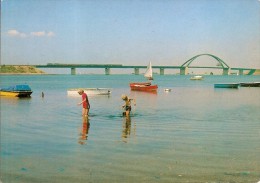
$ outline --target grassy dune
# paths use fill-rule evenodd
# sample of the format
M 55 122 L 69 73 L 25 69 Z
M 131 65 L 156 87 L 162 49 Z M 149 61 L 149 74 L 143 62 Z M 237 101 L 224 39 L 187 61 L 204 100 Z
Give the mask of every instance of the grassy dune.
M 20 66 L 12 65 L 1 65 L 0 68 L 0 73 L 3 74 L 44 74 L 46 73 L 32 66 L 24 66 L 18 65 Z

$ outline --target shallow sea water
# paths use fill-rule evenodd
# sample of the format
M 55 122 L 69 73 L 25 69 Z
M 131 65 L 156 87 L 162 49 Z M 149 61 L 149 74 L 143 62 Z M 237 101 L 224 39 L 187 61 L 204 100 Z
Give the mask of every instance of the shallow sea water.
M 241 82 L 247 82 L 260 81 L 260 76 L 205 76 L 204 81 L 191 81 L 189 76 L 166 75 L 164 76 L 156 75 L 153 82 L 159 85 L 158 93 L 132 92 L 127 84 L 132 81 L 144 81 L 143 76 L 129 75 L 46 75 L 44 76 L 1 76 L 1 86 L 26 83 L 30 85 L 33 91 L 32 97 L 24 99 L 1 97 L 1 173 L 0 178 L 3 183 L 26 183 L 49 182 L 53 183 L 80 182 L 130 182 L 203 182 L 226 183 L 230 182 L 253 183 L 260 181 L 260 113 L 260 88 L 218 89 L 214 89 L 214 83 Z M 90 116 L 88 120 L 81 117 L 81 107 L 76 104 L 81 101 L 80 97 L 69 97 L 66 92 L 68 88 L 77 88 L 80 87 L 106 87 L 112 89 L 112 94 L 108 96 L 89 96 L 91 105 Z M 133 106 L 131 119 L 122 118 L 121 97 L 123 93 L 135 98 L 137 105 Z M 172 92 L 164 92 L 164 88 L 171 88 Z M 45 93 L 45 97 L 41 98 L 41 92 Z

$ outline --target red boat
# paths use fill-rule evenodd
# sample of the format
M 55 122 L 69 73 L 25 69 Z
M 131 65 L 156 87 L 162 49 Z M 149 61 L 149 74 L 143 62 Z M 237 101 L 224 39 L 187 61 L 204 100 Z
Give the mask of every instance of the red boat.
M 151 82 L 132 82 L 134 83 L 130 83 L 130 86 L 131 90 L 140 91 L 153 92 L 157 92 L 158 86 L 159 85 L 151 85 Z M 152 69 L 152 67 L 151 62 L 150 62 L 144 75 L 144 77 L 148 79 L 148 80 L 152 80 L 153 79 L 152 74 L 153 74 Z
M 157 91 L 158 87 L 158 85 L 151 85 L 151 83 L 149 82 L 136 82 L 134 83 L 130 83 L 130 86 L 131 90 L 142 91 Z

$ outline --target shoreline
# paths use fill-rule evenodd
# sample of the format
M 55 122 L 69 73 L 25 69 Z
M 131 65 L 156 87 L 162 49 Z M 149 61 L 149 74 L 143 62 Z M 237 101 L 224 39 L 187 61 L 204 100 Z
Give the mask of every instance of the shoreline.
M 0 75 L 50 75 L 52 74 L 42 73 L 0 73 Z

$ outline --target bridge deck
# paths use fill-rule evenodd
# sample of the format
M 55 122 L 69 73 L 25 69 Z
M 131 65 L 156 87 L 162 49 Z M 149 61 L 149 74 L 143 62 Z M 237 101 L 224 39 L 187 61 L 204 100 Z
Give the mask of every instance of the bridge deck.
M 147 68 L 147 66 L 143 66 L 133 65 L 132 66 L 119 64 L 48 64 L 46 65 L 34 65 L 35 67 L 40 68 L 141 68 Z M 152 68 L 163 69 L 177 69 L 184 68 L 181 66 L 166 66 L 162 65 L 158 66 L 152 66 Z M 202 66 L 191 66 L 187 67 L 190 68 L 213 69 L 223 69 L 222 67 L 218 66 L 214 67 Z M 252 70 L 252 68 L 229 68 L 232 70 Z
M 139 69 L 144 69 L 148 67 L 146 66 L 135 65 L 129 66 L 131 65 L 113 64 L 60 64 L 52 63 L 54 64 L 38 65 L 26 65 L 29 66 L 33 66 L 37 68 L 67 68 L 71 69 L 71 74 L 76 74 L 76 68 L 101 68 L 105 69 L 105 73 L 110 75 L 110 69 L 114 68 L 118 68 L 127 69 L 127 68 L 132 69 L 130 68 L 135 69 L 135 74 L 139 74 Z M 250 68 L 232 68 L 217 66 L 213 67 L 203 66 L 187 66 L 189 67 L 183 66 L 168 66 L 162 65 L 158 66 L 153 66 L 151 68 L 160 69 L 160 74 L 164 76 L 164 70 L 167 69 L 180 69 L 180 75 L 184 75 L 188 74 L 188 68 L 192 68 L 209 69 L 222 69 L 223 71 L 223 75 L 228 75 L 230 70 L 235 70 L 239 71 L 239 75 L 243 75 L 243 71 L 250 71 L 246 74 L 250 75 L 254 74 L 257 70 L 260 70 L 260 69 Z M 25 65 L 20 65 L 23 66 L 27 66 Z
M 40 68 L 147 68 L 147 66 L 141 66 L 133 65 L 133 66 L 117 64 L 49 64 L 45 65 L 34 65 L 35 67 Z M 182 68 L 179 66 L 152 66 L 152 68 L 164 68 L 175 69 Z

